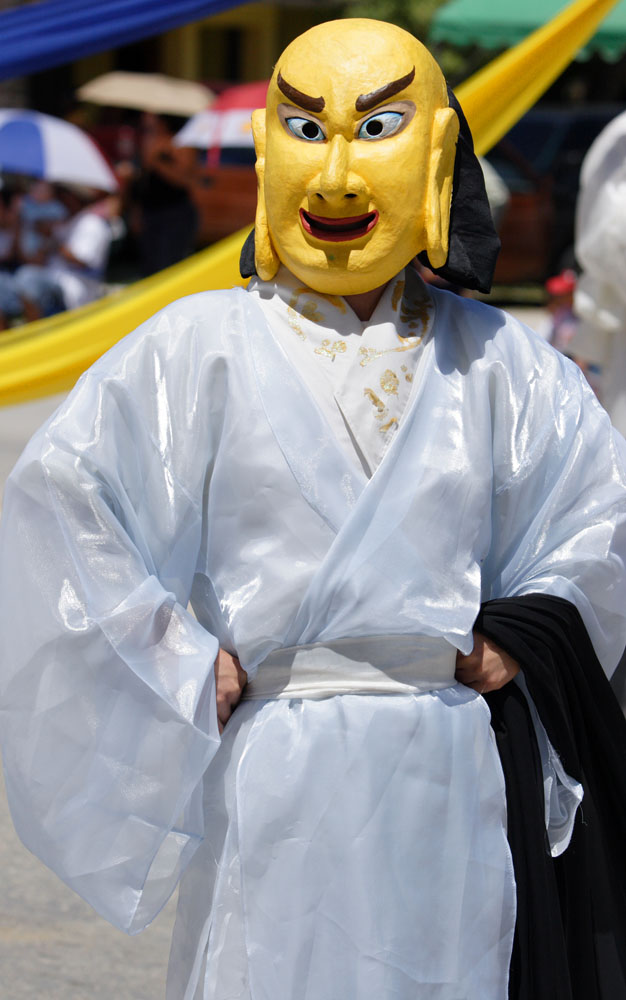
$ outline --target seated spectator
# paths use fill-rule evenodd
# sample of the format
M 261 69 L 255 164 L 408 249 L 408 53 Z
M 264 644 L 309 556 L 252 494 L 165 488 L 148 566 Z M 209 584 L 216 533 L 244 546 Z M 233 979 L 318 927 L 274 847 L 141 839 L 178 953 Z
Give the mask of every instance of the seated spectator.
M 46 181 L 38 180 L 31 185 L 30 189 L 21 199 L 19 206 L 19 221 L 18 252 L 22 263 L 44 264 L 54 245 L 56 227 L 67 219 L 69 213 L 67 208 L 55 193 L 53 186 Z
M 30 322 L 63 310 L 76 308 L 100 297 L 104 292 L 104 279 L 112 237 L 111 221 L 117 213 L 117 198 L 110 196 L 95 201 L 96 192 L 74 189 L 63 189 L 60 195 L 69 214 L 69 220 L 56 231 L 56 247 L 44 264 L 27 264 L 19 267 L 9 282 L 3 281 L 0 285 L 0 329 L 6 329 L 9 319 L 21 314 Z

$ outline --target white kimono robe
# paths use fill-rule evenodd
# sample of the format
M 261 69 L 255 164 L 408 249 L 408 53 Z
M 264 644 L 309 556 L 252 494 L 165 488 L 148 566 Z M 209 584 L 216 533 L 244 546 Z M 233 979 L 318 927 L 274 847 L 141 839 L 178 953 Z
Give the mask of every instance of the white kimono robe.
M 2 737 L 8 792 L 15 824 L 25 843 L 109 920 L 134 933 L 155 917 L 183 871 L 167 997 L 212 1000 L 505 1000 L 515 913 L 515 887 L 508 844 L 503 779 L 483 698 L 453 681 L 455 652 L 472 649 L 472 626 L 482 599 L 540 592 L 562 596 L 577 605 L 601 661 L 610 673 L 624 646 L 625 484 L 620 444 L 577 368 L 501 312 L 432 289 L 420 342 L 406 352 L 409 393 L 374 393 L 386 407 L 384 440 L 355 434 L 340 376 L 321 407 L 301 377 L 302 366 L 266 322 L 280 288 L 257 286 L 251 294 L 236 290 L 195 295 L 165 309 L 101 359 L 26 449 L 7 487 L 0 551 L 0 638 Z M 219 738 L 211 668 L 219 645 L 237 653 L 251 680 L 250 691 Z M 389 294 L 372 319 L 384 325 L 409 301 Z M 291 301 L 293 286 L 282 297 L 297 319 L 312 320 Z M 384 352 L 403 345 L 386 330 Z M 342 335 L 329 329 L 330 349 Z

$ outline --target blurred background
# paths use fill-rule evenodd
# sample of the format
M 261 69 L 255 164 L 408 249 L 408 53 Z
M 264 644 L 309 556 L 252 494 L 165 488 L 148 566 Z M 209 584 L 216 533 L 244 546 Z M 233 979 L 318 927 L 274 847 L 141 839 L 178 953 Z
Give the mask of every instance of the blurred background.
M 563 0 L 506 4 L 492 0 L 356 0 L 346 3 L 292 3 L 205 4 L 204 9 L 226 8 L 208 17 L 197 17 L 203 5 L 192 5 L 191 21 L 166 30 L 180 4 L 154 4 L 154 17 L 134 30 L 142 35 L 123 45 L 127 14 L 120 15 L 119 29 L 98 43 L 109 47 L 87 54 L 79 38 L 73 51 L 70 38 L 54 64 L 35 73 L 27 58 L 20 76 L 19 54 L 14 55 L 14 75 L 0 82 L 0 108 L 33 110 L 67 120 L 89 134 L 115 172 L 120 188 L 104 203 L 97 190 L 74 192 L 72 205 L 58 188 L 33 184 L 33 178 L 2 163 L 2 129 L 0 121 L 0 267 L 13 273 L 20 265 L 45 262 L 59 249 L 70 217 L 94 203 L 109 225 L 110 243 L 89 264 L 93 276 L 111 285 L 136 281 L 241 228 L 253 220 L 255 201 L 254 155 L 249 128 L 249 110 L 263 103 L 266 83 L 278 54 L 291 39 L 317 22 L 342 16 L 368 16 L 392 21 L 412 31 L 432 49 L 453 87 L 547 20 L 563 6 Z M 549 299 L 544 282 L 565 270 L 575 269 L 574 216 L 582 160 L 593 139 L 626 105 L 626 3 L 619 3 L 595 36 L 537 104 L 488 155 L 492 184 L 500 184 L 494 205 L 503 244 L 493 299 L 543 304 Z M 7 316 L 7 326 L 58 310 L 64 302 L 45 303 L 29 315 Z M 30 5 L 1 0 L 0 13 L 21 6 L 25 15 Z M 34 32 L 49 30 L 35 21 Z

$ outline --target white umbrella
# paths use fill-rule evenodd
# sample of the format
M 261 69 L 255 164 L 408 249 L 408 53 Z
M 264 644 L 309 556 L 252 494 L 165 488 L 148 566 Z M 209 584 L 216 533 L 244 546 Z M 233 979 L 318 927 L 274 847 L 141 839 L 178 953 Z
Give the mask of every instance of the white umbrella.
M 151 74 L 121 71 L 114 71 L 103 75 L 94 79 L 77 90 L 78 97 L 82 100 L 102 105 L 136 109 L 155 113 L 168 114 L 187 117 L 207 107 L 213 99 L 213 94 L 207 87 L 199 83 L 160 74 Z
M 74 184 L 106 191 L 118 190 L 118 181 L 103 155 L 90 137 L 77 126 L 58 118 L 37 112 L 20 109 L 0 109 L 0 172 L 22 174 L 64 184 Z
M 231 86 L 222 91 L 216 98 L 210 110 L 201 110 L 190 119 L 174 139 L 176 145 L 210 149 L 218 147 L 253 147 L 253 140 L 251 128 L 251 117 L 253 109 L 264 107 L 269 81 L 261 80 Z
M 205 110 L 199 112 L 191 118 L 175 136 L 174 143 L 179 146 L 188 146 L 206 149 L 214 146 L 235 147 L 253 147 L 253 140 L 251 126 L 251 119 L 252 109 L 233 109 L 224 111 Z

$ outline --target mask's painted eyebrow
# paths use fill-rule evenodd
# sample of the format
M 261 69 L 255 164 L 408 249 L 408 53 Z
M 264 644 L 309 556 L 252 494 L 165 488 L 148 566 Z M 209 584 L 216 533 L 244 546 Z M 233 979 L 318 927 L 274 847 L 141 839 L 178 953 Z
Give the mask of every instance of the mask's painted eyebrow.
M 412 82 L 415 76 L 415 66 L 409 73 L 395 81 L 391 82 L 368 94 L 360 95 L 355 102 L 356 110 L 360 112 L 369 110 L 400 92 Z
M 323 110 L 325 106 L 325 101 L 323 97 L 316 98 L 305 94 L 294 87 L 284 80 L 280 71 L 277 78 L 277 84 L 282 93 L 291 101 L 300 107 L 313 112 L 319 112 Z

